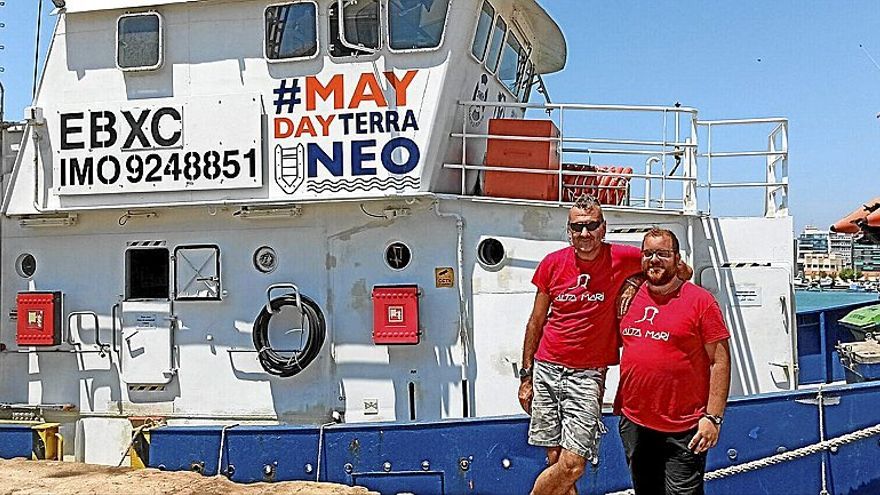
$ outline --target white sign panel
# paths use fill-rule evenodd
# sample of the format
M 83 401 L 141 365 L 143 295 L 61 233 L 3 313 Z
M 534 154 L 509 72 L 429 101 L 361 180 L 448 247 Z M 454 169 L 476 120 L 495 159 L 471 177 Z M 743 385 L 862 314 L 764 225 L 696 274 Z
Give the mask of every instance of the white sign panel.
M 735 305 L 744 307 L 753 306 L 763 306 L 762 289 L 759 285 L 743 284 L 739 284 L 735 290 Z
M 427 69 L 377 71 L 371 66 L 361 66 L 339 73 L 327 73 L 279 80 L 266 96 L 271 136 L 269 151 L 270 195 L 274 198 L 320 198 L 412 192 L 419 190 L 423 156 L 430 116 L 425 114 L 424 101 L 429 73 Z
M 233 96 L 187 98 L 186 102 L 156 99 L 132 104 L 95 106 L 85 109 L 82 105 L 62 107 L 49 121 L 53 150 L 53 188 L 60 195 L 114 193 L 132 193 L 232 189 L 262 187 L 261 107 L 258 96 L 237 95 Z

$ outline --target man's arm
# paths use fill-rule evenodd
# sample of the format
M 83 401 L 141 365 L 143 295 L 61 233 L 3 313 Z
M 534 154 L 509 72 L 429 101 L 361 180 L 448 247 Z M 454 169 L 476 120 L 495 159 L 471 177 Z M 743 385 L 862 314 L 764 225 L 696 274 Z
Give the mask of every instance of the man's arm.
M 616 303 L 618 320 L 622 319 L 626 314 L 637 292 L 646 279 L 645 275 L 641 272 L 630 277 L 625 280 L 618 295 Z
M 730 381 L 730 355 L 728 338 L 720 341 L 706 344 L 705 349 L 710 361 L 709 397 L 705 413 L 722 418 L 728 400 Z M 720 425 L 716 425 L 706 417 L 700 419 L 697 432 L 688 446 L 696 453 L 701 453 L 715 446 L 720 432 Z
M 534 363 L 534 356 L 543 333 L 543 329 L 550 306 L 550 295 L 537 291 L 532 311 L 527 324 L 523 347 L 523 353 L 521 363 L 521 367 L 531 369 Z M 521 406 L 526 413 L 530 414 L 533 393 L 532 388 L 532 380 L 530 376 L 522 379 L 518 395 Z

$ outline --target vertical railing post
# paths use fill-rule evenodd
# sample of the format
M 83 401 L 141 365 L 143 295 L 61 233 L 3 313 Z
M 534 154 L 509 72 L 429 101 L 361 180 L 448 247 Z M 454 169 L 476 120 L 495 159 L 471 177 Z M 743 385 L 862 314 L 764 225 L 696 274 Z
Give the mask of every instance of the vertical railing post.
M 782 122 L 781 147 L 783 154 L 781 168 L 782 196 L 780 204 L 779 214 L 785 216 L 789 215 L 788 208 L 788 195 L 789 191 L 788 184 L 788 121 L 786 120 Z
M 825 383 L 829 383 L 833 382 L 833 368 L 831 361 L 832 356 L 828 349 L 828 340 L 826 322 L 826 312 L 822 310 L 819 314 L 819 327 L 820 349 L 820 354 L 822 357 L 822 375 Z
M 557 149 L 559 158 L 558 181 L 558 200 L 559 204 L 563 204 L 563 172 L 565 160 L 564 155 L 564 141 L 565 137 L 564 124 L 564 115 L 565 107 L 560 105 L 560 118 L 559 139 L 557 143 Z
M 466 167 L 467 165 L 466 156 L 467 134 L 468 108 L 465 108 L 462 123 L 462 132 L 461 175 L 461 194 L 463 197 L 466 193 L 466 175 L 467 171 Z M 486 149 L 488 153 L 488 138 Z M 481 171 L 477 171 L 478 176 Z M 488 127 L 487 132 L 488 134 Z
M 698 208 L 697 188 L 698 164 L 698 130 L 697 116 L 695 113 L 691 115 L 691 136 L 686 140 L 687 148 L 685 152 L 685 170 L 684 175 L 688 180 L 683 182 L 683 199 L 682 208 L 685 213 L 695 213 Z

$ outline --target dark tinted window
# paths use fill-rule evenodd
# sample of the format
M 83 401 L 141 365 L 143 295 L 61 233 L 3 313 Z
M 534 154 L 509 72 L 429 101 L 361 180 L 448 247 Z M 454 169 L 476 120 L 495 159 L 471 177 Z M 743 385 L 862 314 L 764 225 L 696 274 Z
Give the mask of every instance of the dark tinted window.
M 516 96 L 519 96 L 520 83 L 525 71 L 527 59 L 521 43 L 511 30 L 507 37 L 502 54 L 501 63 L 497 74 L 500 81 L 508 90 Z
M 169 299 L 169 251 L 165 248 L 150 248 L 148 249 L 129 249 L 126 253 L 126 299 Z
M 487 2 L 483 2 L 472 46 L 472 53 L 478 60 L 482 61 L 485 56 L 489 37 L 495 12 L 494 8 Z
M 305 2 L 271 6 L 265 10 L 265 53 L 267 58 L 272 60 L 293 58 L 308 57 L 315 55 L 318 49 L 317 32 L 316 24 L 317 20 L 317 11 L 315 3 Z
M 389 35 L 391 48 L 399 50 L 435 48 L 439 46 L 441 42 L 447 13 L 449 5 L 449 0 L 389 0 Z
M 501 53 L 501 49 L 505 34 L 506 34 L 507 26 L 503 19 L 499 17 L 496 22 L 490 45 L 486 61 L 486 66 L 489 71 L 494 73 L 497 67 Z
M 117 63 L 120 68 L 127 69 L 135 69 L 139 68 L 148 69 L 158 67 L 161 62 L 161 25 L 159 15 L 155 13 L 128 15 L 119 18 L 117 28 Z
M 345 40 L 348 44 L 357 46 L 361 45 L 367 48 L 375 49 L 379 48 L 379 4 L 377 0 L 359 0 L 353 3 L 347 0 L 345 3 L 343 21 L 344 22 Z M 334 0 L 330 7 L 329 16 L 330 39 L 331 41 L 330 54 L 336 57 L 362 54 L 366 52 L 349 48 L 343 45 L 340 39 L 339 32 L 338 2 Z

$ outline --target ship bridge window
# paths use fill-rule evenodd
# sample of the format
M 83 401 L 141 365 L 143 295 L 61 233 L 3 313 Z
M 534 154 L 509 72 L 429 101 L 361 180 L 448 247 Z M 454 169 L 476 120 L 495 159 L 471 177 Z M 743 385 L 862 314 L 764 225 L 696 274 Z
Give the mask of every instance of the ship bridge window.
M 281 60 L 311 58 L 318 54 L 317 25 L 317 7 L 315 3 L 305 1 L 269 6 L 265 9 L 264 14 L 265 57 L 269 60 Z
M 507 26 L 504 20 L 499 17 L 496 21 L 486 60 L 486 66 L 490 73 L 494 73 L 498 66 L 499 59 L 501 54 L 501 48 L 507 30 Z
M 507 37 L 502 54 L 500 66 L 498 70 L 497 76 L 500 82 L 513 94 L 518 97 L 526 70 L 528 63 L 528 54 L 519 40 L 512 30 Z
M 126 70 L 153 70 L 159 68 L 162 64 L 163 45 L 162 36 L 162 20 L 160 14 L 153 12 L 148 13 L 128 14 L 120 16 L 117 21 L 117 35 L 116 62 L 119 69 Z
M 335 57 L 354 56 L 367 53 L 379 48 L 379 0 L 343 0 L 343 26 L 344 42 L 340 37 L 339 28 L 338 1 L 334 0 L 329 9 L 330 54 Z M 361 46 L 369 50 L 359 50 L 351 46 Z
M 221 300 L 220 293 L 221 282 L 220 275 L 220 251 L 217 245 L 190 245 L 176 247 L 174 253 L 174 262 L 175 300 L 202 300 L 217 301 Z
M 495 13 L 494 9 L 488 2 L 484 2 L 480 14 L 472 46 L 472 53 L 477 60 L 482 62 L 485 56 L 488 45 L 489 36 L 491 32 L 492 23 Z
M 126 278 L 125 291 L 126 300 L 149 299 L 169 299 L 169 272 L 170 260 L 168 248 L 136 248 L 128 249 L 125 254 L 125 274 Z
M 389 0 L 389 29 L 390 49 L 395 50 L 405 50 L 430 49 L 438 47 L 442 41 L 450 0 Z

